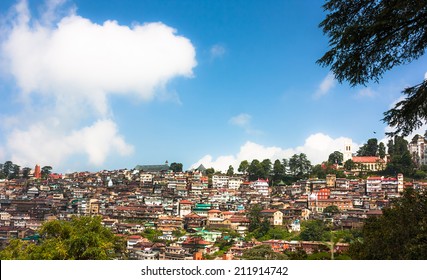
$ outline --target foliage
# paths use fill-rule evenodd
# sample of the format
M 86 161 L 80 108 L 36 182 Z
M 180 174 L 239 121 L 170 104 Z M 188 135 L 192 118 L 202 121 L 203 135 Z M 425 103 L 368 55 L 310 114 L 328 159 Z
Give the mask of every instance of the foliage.
M 240 173 L 246 174 L 247 171 L 249 167 L 249 164 L 247 160 L 243 160 L 240 164 L 238 168 L 238 172 L 242 172 Z
M 342 153 L 338 151 L 335 151 L 329 155 L 328 159 L 328 163 L 331 164 L 337 164 L 341 165 L 343 161 L 343 153 Z
M 242 259 L 247 260 L 285 260 L 289 258 L 284 254 L 278 253 L 273 251 L 271 247 L 268 245 L 260 245 L 254 247 L 250 249 L 248 249 L 243 252 Z
M 46 179 L 51 174 L 52 168 L 51 166 L 43 166 L 41 169 L 41 174 L 42 178 Z
M 265 169 L 263 165 L 259 160 L 255 159 L 253 159 L 247 170 L 249 176 L 249 180 L 254 181 L 261 178 L 264 179 L 266 179 L 268 175 L 268 174 L 265 173 Z
M 273 166 L 273 182 L 277 182 L 281 181 L 281 180 L 285 174 L 285 168 L 284 166 L 278 158 L 274 163 Z
M 176 173 L 184 171 L 183 170 L 183 164 L 181 163 L 172 162 L 169 168 L 169 169 Z
M 75 217 L 70 221 L 51 221 L 44 223 L 40 231 L 41 239 L 37 245 L 28 241 L 16 240 L 12 240 L 10 243 L 0 254 L 0 259 L 24 259 L 47 260 L 64 260 L 68 259 L 81 260 L 91 260 L 112 259 L 123 253 L 125 249 L 125 244 L 123 240 L 116 236 L 108 229 L 102 226 L 100 217 L 83 217 L 79 218 Z
M 306 154 L 302 153 L 293 155 L 289 160 L 289 166 L 291 174 L 300 179 L 304 177 L 307 177 L 311 171 L 312 167 L 311 163 L 307 158 Z
M 332 71 L 339 82 L 347 80 L 352 87 L 360 84 L 365 85 L 372 80 L 378 82 L 384 73 L 396 66 L 408 63 L 422 56 L 427 46 L 427 2 L 423 0 L 384 0 L 374 1 L 356 0 L 352 1 L 338 0 L 328 0 L 323 7 L 327 13 L 326 18 L 319 24 L 323 31 L 329 38 L 330 49 L 316 62 L 323 66 L 330 66 Z M 423 80 L 417 85 L 407 88 L 403 92 L 407 97 L 398 103 L 391 109 L 384 113 L 384 121 L 392 127 L 396 130 L 388 135 L 393 136 L 399 134 L 406 136 L 423 124 L 427 117 L 427 80 Z
M 367 143 L 360 147 L 356 154 L 359 156 L 377 156 L 378 152 L 378 140 L 375 138 L 370 138 L 372 139 L 368 139 Z
M 280 227 L 276 226 L 274 227 L 270 227 L 268 231 L 262 236 L 261 236 L 257 239 L 260 241 L 264 241 L 273 239 L 280 240 L 291 240 L 297 237 L 298 233 L 294 232 L 290 233 L 285 227 Z
M 385 146 L 383 142 L 380 142 L 378 146 L 378 156 L 382 159 L 384 159 L 386 154 L 386 151 Z
M 414 170 L 414 164 L 410 153 L 408 149 L 408 142 L 404 138 L 399 136 L 395 136 L 394 139 L 389 141 L 388 146 L 389 152 L 391 159 L 386 168 L 385 173 L 394 176 L 398 173 L 402 173 L 408 175 L 412 174 Z
M 290 250 L 285 251 L 285 253 L 291 261 L 292 260 L 306 260 L 308 256 L 306 252 L 305 251 L 301 249 L 297 249 L 297 250 L 293 252 L 294 251 L 288 251 Z
M 229 167 L 226 173 L 227 176 L 233 176 L 234 174 L 234 169 L 232 165 L 229 165 Z
M 356 163 L 351 159 L 348 159 L 344 164 L 344 169 L 349 171 L 355 168 L 356 167 Z
M 261 221 L 260 213 L 262 210 L 261 206 L 258 204 L 254 204 L 249 210 L 248 216 L 249 220 L 249 227 L 248 229 L 250 233 L 260 227 Z
M 146 228 L 142 234 L 142 236 L 146 238 L 152 242 L 156 242 L 160 241 L 159 238 L 159 237 L 163 235 L 163 233 L 162 231 L 150 228 Z
M 398 260 L 402 259 L 423 260 L 427 259 L 427 193 L 424 191 L 417 191 L 411 188 L 404 190 L 402 197 L 392 202 L 390 207 L 383 210 L 383 215 L 377 218 L 369 218 L 366 222 L 362 230 L 362 238 L 357 242 L 351 243 L 349 253 L 353 259 L 373 259 L 384 260 L 389 259 Z
M 30 171 L 31 173 L 31 168 L 27 167 L 24 167 L 22 170 L 22 176 L 24 179 L 28 179 L 29 177 Z
M 338 213 L 340 212 L 337 206 L 335 205 L 331 205 L 326 207 L 325 208 L 323 211 L 323 213 L 334 214 Z
M 300 239 L 306 241 L 326 241 L 329 239 L 327 235 L 327 230 L 326 226 L 322 221 L 318 220 L 309 220 L 311 221 L 307 221 L 302 224 L 302 228 L 303 228 L 299 236 Z
M 0 164 L 1 168 L 0 169 L 0 179 L 15 179 L 19 178 L 20 174 L 20 166 L 16 164 L 15 164 L 11 161 L 7 161 L 3 164 Z

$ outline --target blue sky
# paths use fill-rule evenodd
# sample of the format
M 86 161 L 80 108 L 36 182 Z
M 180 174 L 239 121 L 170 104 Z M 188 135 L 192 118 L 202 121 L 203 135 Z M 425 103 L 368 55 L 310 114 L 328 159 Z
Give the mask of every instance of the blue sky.
M 183 163 L 185 169 L 201 164 L 224 170 L 230 165 L 237 167 L 240 160 L 288 158 L 296 153 L 305 152 L 313 164 L 319 163 L 335 150 L 342 151 L 345 142 L 352 142 L 354 150 L 370 138 L 384 139 L 387 127 L 381 120 L 384 113 L 400 98 L 403 87 L 418 83 L 426 76 L 426 56 L 408 65 L 398 67 L 386 73 L 380 82 L 354 88 L 336 82 L 327 68 L 323 68 L 315 63 L 328 48 L 328 39 L 317 26 L 325 16 L 321 6 L 324 1 L 148 1 L 118 0 L 88 1 L 79 0 L 25 1 L 2 0 L 0 4 L 1 21 L 0 92 L 0 162 L 10 160 L 22 166 L 51 165 L 56 172 L 132 168 L 137 164 L 160 164 L 166 161 Z

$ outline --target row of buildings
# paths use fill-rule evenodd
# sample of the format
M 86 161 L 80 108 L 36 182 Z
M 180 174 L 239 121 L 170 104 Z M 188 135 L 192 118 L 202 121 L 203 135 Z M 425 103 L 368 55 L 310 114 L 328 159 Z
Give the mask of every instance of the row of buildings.
M 260 215 L 268 220 L 272 226 L 282 227 L 292 231 L 300 231 L 299 221 L 309 219 L 324 218 L 323 210 L 330 206 L 335 206 L 341 211 L 333 217 L 333 223 L 343 228 L 351 228 L 360 227 L 364 219 L 372 215 L 381 215 L 381 209 L 388 205 L 390 198 L 399 196 L 405 187 L 425 188 L 422 183 L 408 183 L 403 181 L 403 175 L 399 174 L 396 178 L 370 177 L 365 180 L 340 178 L 330 175 L 325 179 L 315 179 L 301 180 L 291 185 L 280 184 L 272 186 L 265 180 L 247 181 L 244 175 L 227 176 L 223 175 L 214 175 L 210 178 L 204 174 L 203 166 L 191 171 L 177 173 L 170 171 L 168 165 L 140 165 L 131 170 L 122 170 L 91 172 L 77 172 L 42 180 L 34 177 L 29 180 L 20 179 L 0 181 L 0 240 L 2 247 L 12 238 L 33 239 L 43 222 L 56 219 L 67 220 L 73 216 L 100 215 L 104 225 L 127 239 L 128 245 L 128 257 L 135 259 L 179 259 L 194 258 L 198 253 L 213 254 L 219 249 L 214 245 L 217 240 L 229 238 L 224 232 L 231 230 L 239 235 L 230 251 L 225 256 L 229 258 L 238 258 L 243 251 L 261 243 L 254 241 L 245 243 L 242 238 L 247 234 L 249 223 L 248 210 L 253 204 L 261 205 L 262 209 Z M 321 243 L 311 243 L 271 240 L 263 243 L 271 244 L 277 251 L 302 249 L 308 252 L 322 248 Z M 156 243 L 144 239 L 141 234 L 148 228 L 161 232 Z M 344 250 L 345 243 L 335 250 Z

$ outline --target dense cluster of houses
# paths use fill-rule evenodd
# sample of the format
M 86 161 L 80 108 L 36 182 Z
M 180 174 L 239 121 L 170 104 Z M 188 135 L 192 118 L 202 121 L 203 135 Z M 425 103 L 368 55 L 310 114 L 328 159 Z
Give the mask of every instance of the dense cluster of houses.
M 57 219 L 66 220 L 74 216 L 97 215 L 101 216 L 103 225 L 126 238 L 129 259 L 192 259 L 217 252 L 219 248 L 213 245 L 219 239 L 231 238 L 223 229 L 229 229 L 244 237 L 248 230 L 249 223 L 248 210 L 251 205 L 256 204 L 263 206 L 260 215 L 267 218 L 271 225 L 284 227 L 292 231 L 300 231 L 299 221 L 325 217 L 322 213 L 326 207 L 334 205 L 341 211 L 332 217 L 334 223 L 342 228 L 351 228 L 360 227 L 366 217 L 381 214 L 381 209 L 388 205 L 390 198 L 395 197 L 409 184 L 403 181 L 403 175 L 399 174 L 396 178 L 370 177 L 365 180 L 337 178 L 333 175 L 328 175 L 326 179 L 312 179 L 299 181 L 291 185 L 280 184 L 272 186 L 266 180 L 247 181 L 244 175 L 227 176 L 221 175 L 206 176 L 204 166 L 191 171 L 175 173 L 169 170 L 169 165 L 139 165 L 131 170 L 122 170 L 72 173 L 61 176 L 56 175 L 46 180 L 33 178 L 28 180 L 21 179 L 0 181 L 0 240 L 2 247 L 12 238 L 32 239 L 37 237 L 36 233 L 44 221 Z M 239 258 L 244 250 L 260 244 L 270 245 L 277 252 L 288 250 L 303 250 L 310 254 L 325 245 L 321 242 L 310 242 L 275 240 L 245 242 L 243 238 L 235 238 L 235 243 L 223 258 Z M 140 234 L 148 228 L 161 232 L 157 239 L 163 242 L 151 242 Z M 349 244 L 337 244 L 335 250 L 339 251 L 347 249 Z M 426 187 L 421 183 L 410 183 L 413 187 Z

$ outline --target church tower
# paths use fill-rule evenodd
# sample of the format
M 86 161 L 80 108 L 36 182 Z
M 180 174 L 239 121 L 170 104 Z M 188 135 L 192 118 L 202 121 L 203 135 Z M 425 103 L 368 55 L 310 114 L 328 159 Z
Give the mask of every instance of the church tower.
M 40 165 L 37 164 L 35 167 L 34 174 L 34 178 L 39 179 L 41 178 L 41 170 Z
M 346 141 L 344 145 L 343 160 L 343 165 L 347 160 L 352 159 L 352 144 L 351 146 L 352 142 L 350 141 Z

